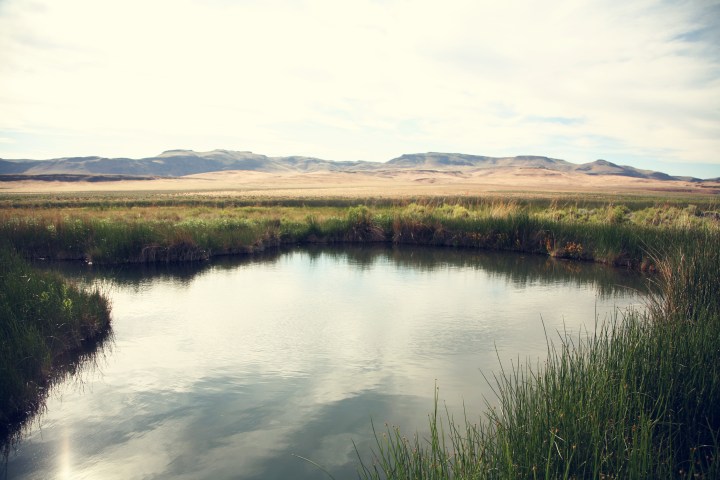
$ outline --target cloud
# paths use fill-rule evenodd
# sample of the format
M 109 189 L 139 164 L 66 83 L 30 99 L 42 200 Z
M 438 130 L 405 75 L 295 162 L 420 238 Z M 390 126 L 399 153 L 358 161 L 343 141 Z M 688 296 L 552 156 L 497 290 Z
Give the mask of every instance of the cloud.
M 108 155 L 149 154 L 179 145 L 159 143 L 193 140 L 189 148 L 247 148 L 272 155 L 303 154 L 335 159 L 386 160 L 401 153 L 439 149 L 481 154 L 535 153 L 581 161 L 607 156 L 601 145 L 582 149 L 582 137 L 603 136 L 624 147 L 612 151 L 618 157 L 647 156 L 662 161 L 714 162 L 720 143 L 720 62 L 714 45 L 719 32 L 715 4 L 638 1 L 622 4 L 589 1 L 545 3 L 522 1 L 503 4 L 459 0 L 443 3 L 405 0 L 333 2 L 323 0 L 250 2 L 138 1 L 96 3 L 84 0 L 62 2 L 7 0 L 0 15 L 0 129 L 37 131 L 30 146 L 42 144 L 44 131 L 62 131 L 71 138 L 63 155 L 87 148 Z M 583 119 L 564 123 L 559 119 Z

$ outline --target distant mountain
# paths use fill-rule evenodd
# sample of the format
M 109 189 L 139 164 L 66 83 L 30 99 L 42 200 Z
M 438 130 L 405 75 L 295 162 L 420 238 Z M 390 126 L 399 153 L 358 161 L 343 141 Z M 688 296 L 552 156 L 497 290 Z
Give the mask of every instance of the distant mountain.
M 401 168 L 444 170 L 451 168 L 470 168 L 477 169 L 500 168 L 535 168 L 566 172 L 576 172 L 591 175 L 614 175 L 659 180 L 702 181 L 697 178 L 686 176 L 672 176 L 662 172 L 638 169 L 630 166 L 621 166 L 602 159 L 583 164 L 575 164 L 564 160 L 540 156 L 490 157 L 463 154 L 430 152 L 419 154 L 406 154 L 389 161 L 383 165 Z
M 461 154 L 428 152 L 423 154 L 407 154 L 389 161 L 384 165 L 401 168 L 414 168 L 433 169 L 451 167 L 473 167 L 478 168 L 511 167 L 545 168 L 547 169 L 567 171 L 571 170 L 575 165 L 567 161 L 540 156 L 492 157 Z
M 215 150 L 208 152 L 196 152 L 189 150 L 169 150 L 157 156 L 139 159 L 91 157 L 79 157 L 63 158 L 40 161 L 36 160 L 0 160 L 0 174 L 85 174 L 104 174 L 176 177 L 208 172 L 232 170 L 246 170 L 270 172 L 295 171 L 336 170 L 355 166 L 358 162 L 335 162 L 300 156 L 277 158 L 270 157 L 249 152 L 238 152 L 223 150 Z
M 616 175 L 640 178 L 649 178 L 659 180 L 676 180 L 680 178 L 674 177 L 664 173 L 646 170 L 642 170 L 629 166 L 621 166 L 605 160 L 600 159 L 586 164 L 579 165 L 573 170 L 592 175 Z M 684 180 L 689 177 L 683 177 Z
M 271 157 L 246 151 L 215 150 L 207 152 L 197 152 L 190 150 L 168 150 L 157 156 L 138 159 L 92 157 L 73 157 L 44 160 L 14 160 L 0 159 L 0 174 L 6 180 L 28 178 L 44 179 L 77 178 L 116 179 L 122 177 L 177 177 L 210 172 L 240 170 L 274 173 L 289 172 L 299 173 L 324 171 L 345 172 L 419 169 L 440 171 L 522 167 L 567 172 L 576 172 L 591 175 L 614 175 L 661 180 L 700 181 L 691 177 L 676 177 L 660 172 L 638 169 L 628 166 L 620 166 L 605 160 L 601 160 L 579 165 L 563 160 L 540 156 L 491 157 L 452 153 L 433 152 L 416 154 L 406 154 L 383 163 L 363 161 L 333 161 L 301 156 Z

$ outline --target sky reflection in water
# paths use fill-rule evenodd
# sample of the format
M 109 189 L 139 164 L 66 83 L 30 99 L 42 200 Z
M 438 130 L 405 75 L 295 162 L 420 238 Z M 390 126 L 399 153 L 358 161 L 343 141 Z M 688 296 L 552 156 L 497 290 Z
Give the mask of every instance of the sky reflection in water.
M 8 461 L 8 478 L 319 478 L 324 474 L 294 453 L 324 465 L 338 478 L 355 478 L 354 441 L 362 451 L 372 444 L 370 419 L 381 429 L 385 422 L 403 426 L 408 434 L 425 429 L 437 380 L 441 399 L 456 413 L 465 405 L 470 415 L 478 416 L 491 392 L 482 377 L 498 370 L 498 363 L 543 357 L 546 350 L 543 323 L 551 337 L 563 328 L 577 335 L 583 325 L 593 329 L 595 313 L 601 319 L 640 300 L 634 291 L 643 289 L 644 281 L 638 276 L 600 266 L 556 261 L 548 258 L 445 249 L 326 248 L 297 250 L 247 259 L 229 259 L 199 266 L 98 268 L 65 267 L 65 274 L 90 281 L 103 281 L 112 300 L 115 342 L 97 371 L 82 382 L 70 381 L 58 387 L 46 410 Z

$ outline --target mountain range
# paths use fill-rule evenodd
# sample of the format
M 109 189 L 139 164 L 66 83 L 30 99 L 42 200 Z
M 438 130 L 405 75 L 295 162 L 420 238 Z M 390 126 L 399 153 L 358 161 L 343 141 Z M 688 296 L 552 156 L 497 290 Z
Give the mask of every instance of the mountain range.
M 66 180 L 79 179 L 101 181 L 128 178 L 138 179 L 164 177 L 176 177 L 220 171 L 252 171 L 272 173 L 341 172 L 363 172 L 397 170 L 458 171 L 509 168 L 527 168 L 566 172 L 575 172 L 591 175 L 612 175 L 659 180 L 677 180 L 699 182 L 703 180 L 692 177 L 672 176 L 664 173 L 615 164 L 604 159 L 582 164 L 576 164 L 563 160 L 540 156 L 494 157 L 452 153 L 440 153 L 434 152 L 403 155 L 383 163 L 364 161 L 334 161 L 302 156 L 270 157 L 246 151 L 215 150 L 207 152 L 197 152 L 190 150 L 168 150 L 157 156 L 138 159 L 95 157 L 69 157 L 46 160 L 0 159 L 0 179 L 9 180 L 29 179 Z

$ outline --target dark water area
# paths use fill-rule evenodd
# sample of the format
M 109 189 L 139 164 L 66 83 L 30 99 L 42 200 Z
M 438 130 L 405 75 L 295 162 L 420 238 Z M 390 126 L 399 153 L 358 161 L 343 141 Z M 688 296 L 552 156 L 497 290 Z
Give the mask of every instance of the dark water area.
M 374 442 L 371 426 L 398 425 L 408 434 L 425 432 L 437 385 L 441 402 L 453 413 L 462 413 L 463 405 L 471 420 L 477 420 L 494 394 L 483 378 L 499 371 L 500 363 L 540 362 L 546 353 L 546 336 L 557 339 L 560 331 L 576 336 L 633 305 L 641 309 L 647 280 L 638 274 L 599 265 L 562 261 L 544 257 L 437 248 L 327 247 L 281 251 L 243 258 L 227 258 L 201 264 L 103 267 L 68 264 L 51 266 L 81 283 L 100 285 L 111 299 L 113 312 L 113 340 L 83 374 L 67 379 L 53 389 L 44 412 L 34 419 L 8 457 L 0 478 L 154 478 L 317 479 L 326 475 L 302 456 L 322 465 L 337 478 L 356 478 L 357 457 L 353 444 L 365 455 Z

